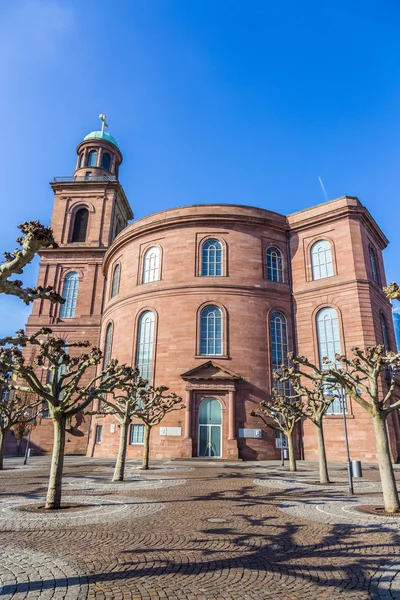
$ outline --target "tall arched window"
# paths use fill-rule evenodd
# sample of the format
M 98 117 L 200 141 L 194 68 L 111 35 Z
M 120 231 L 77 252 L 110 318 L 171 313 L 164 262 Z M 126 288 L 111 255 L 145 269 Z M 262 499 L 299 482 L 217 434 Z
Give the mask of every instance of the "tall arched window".
M 113 275 L 112 286 L 111 297 L 113 297 L 117 295 L 119 290 L 120 272 L 120 264 L 117 264 L 114 269 Z
M 379 284 L 379 280 L 378 271 L 377 261 L 375 249 L 371 246 L 369 248 L 370 263 L 371 265 L 372 276 L 375 283 Z
M 329 242 L 325 240 L 320 240 L 313 245 L 311 249 L 312 279 L 315 280 L 331 276 L 333 276 L 332 251 Z
M 63 291 L 62 295 L 65 300 L 65 303 L 61 305 L 60 312 L 60 318 L 73 318 L 75 315 L 78 294 L 79 280 L 78 273 L 74 272 L 69 272 L 65 278 L 64 282 Z
M 151 382 L 152 376 L 153 353 L 154 339 L 154 329 L 155 319 L 153 311 L 145 311 L 140 317 L 138 327 L 137 341 L 136 364 L 139 369 L 141 377 Z
M 278 248 L 272 246 L 268 248 L 266 253 L 267 267 L 267 279 L 271 281 L 284 283 L 284 277 L 283 256 L 281 252 Z
M 102 155 L 102 159 L 101 166 L 102 168 L 109 171 L 110 170 L 111 158 L 109 153 L 103 153 Z
M 200 317 L 200 355 L 223 355 L 223 339 L 222 312 L 217 306 L 207 306 L 202 309 Z
M 80 208 L 75 214 L 73 229 L 71 240 L 71 242 L 85 242 L 86 238 L 88 221 L 89 213 L 87 208 Z
M 337 363 L 335 356 L 337 354 L 341 354 L 341 345 L 339 325 L 338 315 L 335 309 L 331 307 L 326 307 L 319 311 L 316 318 L 318 346 L 319 360 L 321 370 L 328 369 L 330 366 L 323 363 L 323 358 L 328 358 L 332 363 Z M 328 410 L 326 414 L 339 414 L 342 412 L 339 398 L 335 398 Z
M 202 257 L 201 276 L 223 276 L 223 266 L 222 245 L 220 241 L 215 239 L 210 239 L 205 241 L 202 245 Z
M 113 325 L 114 324 L 110 323 L 107 328 L 106 333 L 104 349 L 103 366 L 103 368 L 105 368 L 109 365 L 111 358 L 112 347 L 113 333 Z
M 283 364 L 288 364 L 287 354 L 289 350 L 288 345 L 288 340 L 287 319 L 281 312 L 275 311 L 270 316 L 271 353 L 272 361 L 272 371 L 279 371 Z M 275 381 L 274 386 L 280 394 L 284 395 L 289 393 L 289 383 Z
M 383 313 L 382 312 L 380 316 L 383 344 L 387 352 L 390 350 L 389 339 L 387 326 L 386 319 Z
M 98 152 L 95 150 L 91 150 L 88 155 L 88 159 L 87 164 L 88 167 L 96 167 L 97 165 L 97 158 Z
M 147 250 L 144 256 L 143 269 L 143 275 L 142 282 L 145 283 L 151 282 L 159 280 L 160 254 L 160 250 L 158 246 L 152 247 Z

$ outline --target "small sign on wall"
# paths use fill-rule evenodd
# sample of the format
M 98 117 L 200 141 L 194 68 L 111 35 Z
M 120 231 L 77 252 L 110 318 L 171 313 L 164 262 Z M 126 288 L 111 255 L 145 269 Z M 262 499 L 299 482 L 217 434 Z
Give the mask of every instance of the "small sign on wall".
M 181 436 L 182 434 L 182 428 L 180 427 L 160 427 L 160 436 Z
M 239 438 L 262 439 L 262 430 L 260 429 L 255 429 L 239 428 Z
M 115 433 L 115 424 L 113 423 L 111 424 L 110 425 L 110 433 Z

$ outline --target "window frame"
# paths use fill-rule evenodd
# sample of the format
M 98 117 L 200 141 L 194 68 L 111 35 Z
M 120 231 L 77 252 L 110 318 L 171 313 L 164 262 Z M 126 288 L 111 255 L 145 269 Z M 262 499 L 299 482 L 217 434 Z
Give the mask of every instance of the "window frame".
M 368 247 L 370 271 L 372 276 L 372 281 L 379 286 L 381 281 L 380 274 L 378 257 L 377 252 L 373 244 L 369 243 Z
M 87 153 L 86 165 L 85 166 L 89 168 L 95 168 L 98 166 L 99 154 L 99 150 L 96 148 L 91 148 Z M 95 164 L 91 164 L 90 161 L 90 156 L 95 154 L 96 155 L 96 159 Z
M 209 233 L 196 233 L 196 258 L 194 268 L 194 275 L 197 277 L 207 278 L 214 277 L 229 277 L 229 247 L 225 238 L 219 232 Z M 208 240 L 213 240 L 217 241 L 221 244 L 222 260 L 221 275 L 202 275 L 202 252 L 203 246 Z
M 228 351 L 227 353 L 228 345 L 228 313 L 225 307 L 217 302 L 211 301 L 204 303 L 198 308 L 197 317 L 196 355 L 196 358 L 202 358 L 203 360 L 208 357 L 214 357 L 219 359 L 228 358 Z M 221 314 L 221 332 L 222 336 L 221 343 L 221 354 L 201 354 L 201 319 L 203 311 L 208 307 L 213 307 L 218 308 Z
M 318 308 L 314 313 L 314 319 L 316 335 L 316 350 L 317 360 L 316 364 L 319 364 L 321 370 L 327 369 L 329 367 L 324 367 L 322 360 L 326 355 L 321 353 L 320 341 L 320 337 L 318 317 L 322 312 L 328 309 L 335 312 L 337 321 L 337 326 L 338 340 L 328 340 L 324 343 L 333 343 L 334 347 L 334 354 L 338 353 L 339 354 L 345 353 L 343 330 L 340 311 L 336 306 L 329 305 L 325 305 Z M 339 418 L 343 415 L 340 404 L 341 400 L 337 397 L 332 403 L 326 412 L 324 416 Z M 351 398 L 345 395 L 345 408 L 346 418 L 350 417 L 351 403 Z M 336 351 L 335 345 L 338 341 L 339 345 L 339 352 Z M 333 356 L 331 360 L 335 357 Z
M 62 291 L 61 295 L 64 299 L 65 288 L 67 280 L 69 281 L 70 276 L 76 274 L 76 282 L 77 280 L 76 288 L 75 296 L 75 301 L 73 298 L 70 305 L 73 305 L 69 308 L 68 315 L 64 314 L 67 310 L 67 302 L 68 298 L 65 298 L 66 302 L 60 305 L 59 314 L 59 319 L 67 319 L 76 318 L 76 311 L 78 303 L 79 291 L 79 286 L 81 278 L 78 271 L 71 270 L 64 274 L 62 278 Z M 69 314 L 71 311 L 74 314 Z
M 109 172 L 111 172 L 112 158 L 111 154 L 110 153 L 106 151 L 101 153 L 101 162 L 100 167 L 105 170 Z M 104 166 L 104 157 L 108 155 L 109 161 L 108 167 Z
M 223 277 L 225 269 L 224 267 L 225 259 L 224 245 L 218 237 L 208 237 L 202 240 L 200 245 L 199 254 L 200 263 L 199 268 L 199 277 Z M 204 262 L 203 258 L 204 248 L 205 245 L 210 243 L 215 242 L 219 244 L 220 248 L 214 250 L 215 253 L 220 251 L 221 255 L 221 261 Z M 217 270 L 217 266 L 220 265 L 220 273 L 211 274 L 203 272 L 205 265 L 214 265 L 215 270 Z
M 110 290 L 110 299 L 112 299 L 116 297 L 119 293 L 120 284 L 121 276 L 121 264 L 122 263 L 118 262 L 113 265 L 112 272 L 112 276 Z M 118 267 L 118 278 L 117 283 L 115 286 L 115 279 L 116 275 L 115 274 Z M 115 289 L 116 286 L 116 290 Z
M 87 241 L 89 229 L 90 212 L 89 208 L 85 205 L 77 205 L 74 209 L 71 220 L 71 225 L 70 227 L 71 231 L 70 236 L 70 240 L 69 238 L 70 243 L 86 243 Z M 85 231 L 85 235 L 83 240 L 75 240 L 74 237 L 76 220 L 77 214 L 85 210 L 87 214 L 86 226 Z
M 95 435 L 95 444 L 97 445 L 102 443 L 102 435 L 103 425 L 96 424 Z
M 311 281 L 318 281 L 322 279 L 327 279 L 336 275 L 335 263 L 334 258 L 334 246 L 332 241 L 326 237 L 320 237 L 310 243 L 308 250 L 309 259 L 310 263 L 310 269 Z M 322 265 L 325 267 L 330 264 L 332 273 L 324 276 L 315 277 L 315 270 L 318 268 L 321 273 L 321 263 L 315 264 L 314 266 L 313 256 L 319 256 L 319 254 L 313 253 L 313 249 L 320 243 L 324 243 L 329 245 L 330 255 L 330 262 L 326 262 Z M 326 254 L 327 250 L 325 249 L 324 253 Z
M 381 335 L 386 352 L 390 352 L 391 345 L 390 343 L 389 332 L 387 324 L 387 320 L 385 315 L 383 311 L 380 311 L 380 323 Z
M 143 318 L 146 313 L 151 313 L 153 316 L 153 335 L 151 353 L 151 360 L 149 372 L 150 373 L 149 377 L 144 377 L 141 373 L 141 377 L 148 379 L 150 386 L 154 380 L 155 364 L 156 353 L 157 337 L 158 315 L 156 311 L 152 308 L 146 307 L 138 313 L 136 320 L 135 333 L 134 362 L 135 366 L 139 366 L 139 355 L 141 343 L 140 340 L 140 334 L 141 322 Z
M 162 247 L 158 244 L 152 243 L 154 244 L 148 244 L 143 250 L 141 256 L 139 272 L 140 282 L 141 285 L 152 283 L 162 280 L 162 270 L 163 256 Z M 154 249 L 157 249 L 158 257 L 158 263 L 157 267 L 158 273 L 158 278 L 156 279 L 145 281 L 146 267 L 146 257 L 149 252 Z M 149 273 L 153 269 L 149 269 Z
M 278 245 L 274 243 L 270 243 L 264 247 L 263 257 L 264 269 L 264 279 L 273 283 L 286 283 L 285 278 L 286 267 L 285 254 Z M 277 269 L 278 275 L 280 272 L 280 278 L 276 281 L 273 279 L 269 278 L 268 253 L 270 250 L 274 250 L 278 251 L 280 255 L 281 265 L 281 270 Z
M 131 423 L 129 433 L 129 444 L 130 446 L 143 445 L 144 443 L 145 425 L 141 423 Z M 135 428 L 140 428 L 141 432 L 142 430 L 142 434 L 141 436 L 143 441 L 133 441 Z
M 275 308 L 270 310 L 268 316 L 268 333 L 270 349 L 271 388 L 271 390 L 275 389 L 279 392 L 283 392 L 283 394 L 290 394 L 289 382 L 280 383 L 274 380 L 273 375 L 273 371 L 278 371 L 281 364 L 289 364 L 289 361 L 286 356 L 289 351 L 290 346 L 289 327 L 288 319 L 284 310 L 280 308 Z M 282 349 L 282 361 L 278 363 L 274 359 L 274 347 L 278 342 L 273 340 L 273 316 L 276 315 L 283 318 L 283 325 L 285 329 L 285 340 L 280 344 L 287 347 Z

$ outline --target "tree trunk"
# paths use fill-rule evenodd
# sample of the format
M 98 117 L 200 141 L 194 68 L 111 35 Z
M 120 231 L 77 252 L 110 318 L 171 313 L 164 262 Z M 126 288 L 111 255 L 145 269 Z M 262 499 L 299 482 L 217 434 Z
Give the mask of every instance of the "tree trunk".
M 147 470 L 149 469 L 149 465 L 150 443 L 150 439 L 151 427 L 145 423 L 144 440 L 143 458 L 142 463 L 142 470 Z
M 113 477 L 112 481 L 124 481 L 124 473 L 126 458 L 128 435 L 130 419 L 125 419 L 120 425 L 120 437 L 118 454 L 117 458 Z
M 8 432 L 0 430 L 0 470 L 3 470 L 3 461 L 5 444 L 6 433 Z
M 50 475 L 45 507 L 47 509 L 57 509 L 61 508 L 62 480 L 63 467 L 65 447 L 66 420 L 63 414 L 53 419 L 53 425 L 54 437 L 51 464 Z
M 326 455 L 322 418 L 321 417 L 321 421 L 315 423 L 317 430 L 318 453 L 319 467 L 319 478 L 321 484 L 326 484 L 330 483 L 329 478 Z
M 384 501 L 385 511 L 389 513 L 394 513 L 399 511 L 400 507 L 399 498 L 391 460 L 386 427 L 386 418 L 379 414 L 372 417 L 374 428 L 377 454 Z
M 297 471 L 297 470 L 294 445 L 294 435 L 292 430 L 291 432 L 287 432 L 286 435 L 288 440 L 289 462 L 289 468 L 290 472 L 294 472 Z

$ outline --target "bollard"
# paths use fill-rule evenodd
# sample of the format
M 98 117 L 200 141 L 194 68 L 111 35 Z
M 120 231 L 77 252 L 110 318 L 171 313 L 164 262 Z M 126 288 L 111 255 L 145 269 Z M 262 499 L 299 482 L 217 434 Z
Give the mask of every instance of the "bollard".
M 354 478 L 361 478 L 362 476 L 362 468 L 361 461 L 357 460 L 353 460 L 352 463 L 352 474 Z

